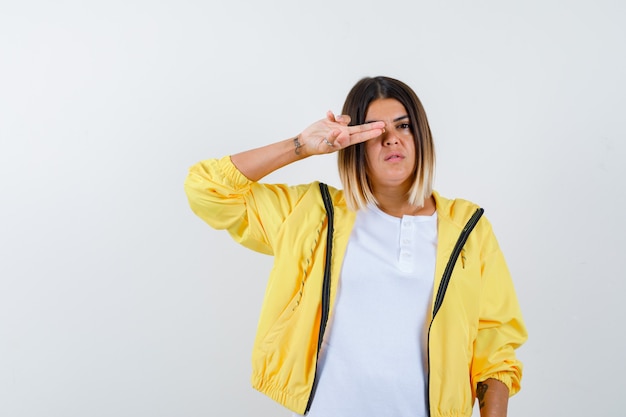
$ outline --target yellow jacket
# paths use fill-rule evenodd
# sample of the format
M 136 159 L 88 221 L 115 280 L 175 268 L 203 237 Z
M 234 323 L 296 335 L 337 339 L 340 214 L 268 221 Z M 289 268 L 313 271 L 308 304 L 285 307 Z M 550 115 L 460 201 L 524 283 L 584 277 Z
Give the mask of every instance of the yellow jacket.
M 274 256 L 274 265 L 270 273 L 252 354 L 252 383 L 255 388 L 286 407 L 301 414 L 305 412 L 315 377 L 320 317 L 321 287 L 323 278 L 327 228 L 326 213 L 317 183 L 296 186 L 272 185 L 250 181 L 236 169 L 228 157 L 200 162 L 192 167 L 184 185 L 192 210 L 212 227 L 227 230 L 236 241 L 253 250 Z M 489 222 L 482 217 L 468 239 L 454 269 L 443 304 L 429 327 L 429 407 L 431 416 L 471 416 L 478 382 L 494 377 L 506 384 L 511 396 L 520 389 L 522 366 L 513 351 L 526 340 L 527 335 L 509 272 Z M 448 200 L 434 193 L 438 218 L 438 241 L 434 290 L 438 289 L 443 272 L 460 232 L 478 206 L 463 200 Z M 344 254 L 356 215 L 347 208 L 342 191 L 330 188 L 335 214 L 331 271 L 330 315 L 334 304 Z

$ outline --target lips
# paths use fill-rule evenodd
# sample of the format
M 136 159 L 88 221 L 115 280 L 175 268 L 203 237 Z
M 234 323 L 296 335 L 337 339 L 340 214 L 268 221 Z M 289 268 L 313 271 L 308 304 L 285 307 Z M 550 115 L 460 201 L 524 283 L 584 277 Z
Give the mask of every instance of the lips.
M 404 157 L 402 154 L 398 153 L 391 153 L 384 158 L 385 161 L 391 161 L 404 159 Z

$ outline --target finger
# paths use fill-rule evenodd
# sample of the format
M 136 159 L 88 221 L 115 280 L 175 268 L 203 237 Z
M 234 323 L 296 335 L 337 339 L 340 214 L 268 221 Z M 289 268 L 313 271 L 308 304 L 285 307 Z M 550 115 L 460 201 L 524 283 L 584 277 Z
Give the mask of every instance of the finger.
M 338 139 L 341 133 L 340 129 L 333 129 L 328 133 L 326 137 L 322 138 L 321 145 L 326 147 L 325 149 L 327 153 L 333 152 L 339 149 L 338 146 Z
M 384 131 L 385 123 L 386 122 L 380 121 L 376 121 L 378 122 L 367 123 L 359 125 L 353 126 L 349 126 L 348 128 L 351 135 L 355 133 L 364 132 L 368 132 L 366 131 L 381 129 Z
M 348 115 L 337 115 L 335 119 L 337 123 L 339 123 L 345 126 L 348 126 L 351 120 L 351 117 Z
M 374 129 L 372 130 L 358 132 L 350 134 L 350 144 L 355 144 L 367 141 L 378 137 L 384 133 L 384 129 Z
M 331 142 L 335 147 L 336 142 L 339 138 L 341 134 L 342 133 L 340 129 L 334 129 L 328 133 L 328 141 Z
M 337 121 L 336 120 L 336 117 L 332 111 L 330 110 L 328 110 L 326 114 L 327 120 L 333 122 Z

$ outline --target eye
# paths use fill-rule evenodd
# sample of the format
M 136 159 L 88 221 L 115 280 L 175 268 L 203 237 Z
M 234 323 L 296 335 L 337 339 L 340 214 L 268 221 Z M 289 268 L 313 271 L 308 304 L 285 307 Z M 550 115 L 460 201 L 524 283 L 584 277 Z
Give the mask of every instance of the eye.
M 404 130 L 410 130 L 411 126 L 411 124 L 407 123 L 402 123 L 398 125 L 398 128 Z

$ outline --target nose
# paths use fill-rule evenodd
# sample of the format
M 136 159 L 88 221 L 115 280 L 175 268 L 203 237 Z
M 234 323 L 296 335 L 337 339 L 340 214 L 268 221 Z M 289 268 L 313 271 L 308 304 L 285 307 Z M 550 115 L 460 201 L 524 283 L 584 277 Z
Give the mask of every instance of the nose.
M 394 129 L 385 129 L 385 133 L 383 133 L 382 137 L 384 146 L 389 146 L 393 145 L 398 144 L 399 141 L 393 130 Z

